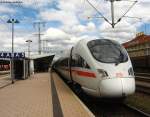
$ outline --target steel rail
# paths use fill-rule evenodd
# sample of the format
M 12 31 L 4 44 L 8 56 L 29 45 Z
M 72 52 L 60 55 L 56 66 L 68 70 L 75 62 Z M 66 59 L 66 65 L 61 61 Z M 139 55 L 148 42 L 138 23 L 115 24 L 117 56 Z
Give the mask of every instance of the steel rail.
M 150 114 L 143 111 L 139 109 L 138 109 L 135 107 L 128 104 L 123 103 L 125 104 L 123 105 L 130 109 L 137 112 L 142 115 L 146 117 L 150 117 Z
M 150 82 L 150 77 L 137 76 L 135 76 L 135 80 L 140 81 L 146 82 Z
M 137 92 L 141 92 L 146 94 L 150 94 L 150 87 L 146 87 L 141 85 L 135 85 L 137 86 L 136 90 Z

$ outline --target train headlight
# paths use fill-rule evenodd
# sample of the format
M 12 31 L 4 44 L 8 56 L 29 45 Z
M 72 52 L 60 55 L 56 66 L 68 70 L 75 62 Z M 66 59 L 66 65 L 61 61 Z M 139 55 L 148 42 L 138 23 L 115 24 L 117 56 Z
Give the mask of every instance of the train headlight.
M 101 69 L 97 69 L 98 73 L 99 73 L 100 77 L 107 77 L 108 76 L 107 72 Z
M 134 76 L 134 72 L 132 67 L 131 66 L 128 70 L 129 75 Z

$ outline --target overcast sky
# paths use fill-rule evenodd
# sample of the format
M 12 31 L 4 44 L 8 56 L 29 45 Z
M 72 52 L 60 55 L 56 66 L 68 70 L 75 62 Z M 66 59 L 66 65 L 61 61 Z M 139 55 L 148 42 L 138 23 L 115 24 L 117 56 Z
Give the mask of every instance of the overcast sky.
M 125 17 L 117 24 L 116 24 L 114 30 L 103 18 L 95 18 L 100 17 L 98 13 L 88 4 L 86 0 L 19 0 L 24 3 L 18 4 L 12 4 L 0 3 L 0 24 L 1 22 L 0 31 L 0 38 L 1 46 L 0 51 L 11 51 L 11 24 L 6 24 L 7 20 L 11 18 L 17 19 L 21 22 L 19 24 L 15 24 L 15 51 L 27 51 L 27 44 L 24 42 L 28 39 L 31 39 L 33 41 L 31 45 L 31 52 L 38 52 L 38 39 L 36 35 L 38 31 L 38 27 L 32 24 L 39 21 L 45 22 L 45 26 L 41 24 L 41 28 L 43 36 L 41 36 L 42 40 L 49 40 L 46 42 L 42 41 L 42 47 L 45 46 L 49 47 L 49 51 L 55 52 L 59 52 L 70 47 L 80 39 L 106 37 L 104 38 L 115 39 L 121 43 L 125 42 L 134 38 L 137 32 L 143 31 L 147 34 L 150 34 L 150 23 L 149 25 L 150 19 L 150 0 L 138 0 L 134 7 L 125 15 L 132 17 L 139 17 L 137 18 L 129 18 Z M 110 2 L 103 0 L 89 0 L 107 19 L 111 22 Z M 126 0 L 122 1 L 114 2 L 115 10 L 115 22 L 128 10 L 133 3 L 134 0 Z M 12 0 L 5 0 L 8 1 L 14 1 Z M 143 19 L 137 19 L 141 17 Z

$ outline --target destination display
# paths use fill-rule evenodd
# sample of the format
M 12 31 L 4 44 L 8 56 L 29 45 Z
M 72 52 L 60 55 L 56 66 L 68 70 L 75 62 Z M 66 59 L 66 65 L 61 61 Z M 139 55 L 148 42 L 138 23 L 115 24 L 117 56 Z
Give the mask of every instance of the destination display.
M 8 58 L 21 59 L 25 58 L 25 53 L 23 52 L 16 52 L 13 54 L 9 52 L 0 52 L 0 58 Z

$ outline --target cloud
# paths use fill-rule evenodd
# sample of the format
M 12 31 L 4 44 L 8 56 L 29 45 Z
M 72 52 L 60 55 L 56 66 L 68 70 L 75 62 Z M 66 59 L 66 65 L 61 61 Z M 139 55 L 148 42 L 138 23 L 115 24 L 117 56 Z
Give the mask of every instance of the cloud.
M 4 44 L 3 47 L 5 47 L 9 49 L 10 51 L 12 47 L 12 45 L 10 44 Z M 16 48 L 20 47 L 18 45 L 14 45 L 15 49 Z
M 45 40 L 47 40 L 46 43 L 45 42 L 47 48 L 45 48 L 46 51 L 46 49 L 51 51 L 53 53 L 60 53 L 60 51 L 68 50 L 70 48 L 74 45 L 77 44 L 75 43 L 82 39 L 86 39 L 90 38 L 92 39 L 97 37 L 86 35 L 80 36 L 76 36 L 72 34 L 65 32 L 63 30 L 55 28 L 49 28 L 45 33 L 44 37 L 43 35 L 43 40 L 47 39 Z M 91 23 L 89 23 L 86 28 L 89 29 L 93 29 L 94 25 Z
M 93 35 L 108 36 L 109 38 L 113 38 L 115 37 L 118 41 L 123 42 L 126 40 L 128 40 L 134 36 L 136 32 L 136 28 L 141 26 L 143 23 L 138 21 L 140 19 L 136 19 L 122 18 L 121 22 L 118 23 L 115 27 L 115 29 L 113 29 L 103 20 L 98 20 L 102 23 L 96 23 L 96 26 L 94 20 L 86 21 L 87 16 L 99 16 L 97 13 L 87 2 L 78 0 L 74 1 L 75 0 L 71 0 L 65 1 L 67 0 L 62 0 L 58 2 L 58 6 L 59 10 L 55 9 L 51 9 L 47 11 L 41 12 L 40 15 L 44 20 L 52 21 L 55 20 L 60 21 L 63 25 L 59 28 L 64 31 L 75 36 L 80 36 L 87 35 L 85 34 L 91 35 L 91 31 Z M 106 2 L 93 0 L 89 0 L 107 19 L 111 22 L 110 2 Z M 133 3 L 131 2 L 125 1 L 121 1 L 119 2 L 115 2 L 115 22 L 124 14 Z M 149 7 L 145 7 L 145 3 L 144 5 L 140 3 L 142 1 L 140 1 L 137 6 L 136 6 L 126 15 L 130 15 L 134 17 L 132 14 L 139 14 L 135 16 L 142 16 L 140 15 L 143 14 L 143 16 L 148 16 Z M 81 21 L 85 21 L 87 23 L 82 24 Z M 99 28 L 100 26 L 100 30 L 98 32 L 97 28 Z M 149 21 L 149 17 L 145 20 Z M 140 9 L 144 9 L 145 10 L 140 10 Z M 145 1 L 143 2 L 147 2 L 149 1 Z M 141 12 L 136 12 L 139 11 Z
M 117 25 L 115 26 L 117 27 L 113 28 L 108 24 L 105 22 L 101 25 L 99 29 L 101 33 L 101 36 L 107 38 L 113 39 L 119 41 L 120 43 L 124 42 L 128 40 L 130 40 L 135 36 L 136 32 L 136 28 L 129 23 L 124 20 Z
M 44 20 L 49 21 L 58 21 L 62 23 L 64 25 L 70 26 L 74 25 L 79 24 L 79 22 L 77 18 L 75 13 L 73 12 L 68 12 L 70 11 L 67 12 L 62 10 L 58 10 L 52 9 L 51 10 L 47 10 L 43 12 L 40 13 L 40 17 Z
M 83 25 L 81 24 L 72 26 L 71 30 L 68 29 L 67 33 L 68 32 L 69 32 L 77 36 L 79 36 L 80 34 L 80 36 L 88 33 L 89 35 L 95 32 L 96 30 L 97 32 L 95 24 L 93 22 L 89 22 L 85 25 Z
M 62 40 L 60 39 L 65 40 L 63 39 L 68 40 L 70 39 L 68 34 L 61 30 L 56 28 L 51 28 L 47 29 L 47 31 L 45 33 L 44 37 L 42 37 L 48 39 L 52 41 L 54 40 L 55 41 L 60 40 Z
M 35 29 L 31 28 L 33 27 L 31 19 L 34 20 L 43 20 L 47 22 L 47 30 L 42 32 L 44 35 L 41 36 L 42 40 L 48 40 L 47 45 L 42 41 L 42 47 L 47 46 L 54 52 L 60 51 L 70 47 L 74 44 L 81 39 L 92 38 L 97 38 L 102 36 L 107 38 L 114 39 L 122 43 L 123 42 L 130 40 L 135 36 L 137 30 L 141 30 L 141 26 L 145 23 L 148 23 L 150 20 L 149 14 L 150 8 L 150 0 L 138 0 L 138 3 L 128 12 L 127 16 L 143 18 L 141 21 L 137 18 L 131 18 L 123 17 L 119 23 L 115 25 L 115 29 L 111 29 L 113 28 L 101 18 L 93 18 L 101 16 L 84 0 L 57 0 L 59 1 L 51 0 L 22 0 L 23 2 L 22 6 L 14 9 L 14 5 L 9 7 L 4 5 L 0 6 L 0 13 L 5 14 L 1 18 L 6 21 L 10 18 L 7 13 L 13 13 L 13 17 L 14 16 L 19 19 L 26 19 L 26 22 L 20 21 L 20 24 L 15 25 L 15 44 L 19 49 L 15 48 L 17 51 L 22 50 L 27 50 L 27 46 L 24 41 L 29 38 L 33 41 L 31 45 L 32 51 L 38 51 L 38 37 L 30 37 L 33 33 L 37 33 Z M 6 49 L 10 48 L 11 42 L 11 25 L 1 24 L 0 30 L 1 42 L 3 48 L 0 49 Z M 95 0 L 88 0 L 108 19 L 111 23 L 111 18 L 110 3 L 109 1 Z M 127 1 L 115 1 L 114 4 L 115 10 L 114 8 L 115 16 L 115 22 L 125 13 L 132 3 Z M 59 22 L 59 25 L 55 26 L 55 21 Z M 87 17 L 92 17 L 89 21 Z M 2 20 L 1 23 L 5 23 Z M 31 10 L 33 10 L 32 12 L 31 14 Z
M 6 6 L 0 6 L 0 13 L 15 13 L 16 11 L 12 8 L 10 8 Z
M 22 5 L 26 7 L 30 7 L 35 9 L 39 9 L 48 5 L 49 4 L 51 4 L 52 0 L 22 0 L 23 4 Z
M 48 48 L 45 48 L 45 50 L 49 48 L 51 51 L 51 52 L 55 53 L 60 51 L 65 50 L 65 49 L 70 47 L 70 45 L 72 45 L 71 39 L 71 35 L 67 33 L 60 29 L 54 28 L 48 28 L 45 32 L 45 34 L 42 39 L 43 39 L 43 42 L 42 43 L 47 45 L 44 45 Z M 45 43 L 44 41 L 45 39 Z

